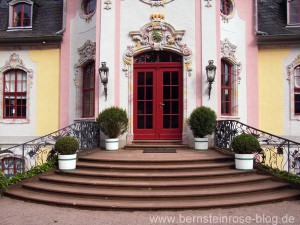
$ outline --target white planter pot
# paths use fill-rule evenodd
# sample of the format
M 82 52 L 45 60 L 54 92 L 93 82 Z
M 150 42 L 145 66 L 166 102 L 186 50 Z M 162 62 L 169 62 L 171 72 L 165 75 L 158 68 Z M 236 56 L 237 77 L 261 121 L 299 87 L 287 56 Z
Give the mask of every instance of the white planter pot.
M 117 138 L 113 138 L 115 139 L 105 139 L 105 142 L 106 150 L 118 150 L 119 148 L 119 139 Z
M 194 138 L 195 145 L 195 149 L 198 150 L 207 150 L 208 148 L 208 138 Z
M 253 162 L 254 154 L 235 154 L 235 165 L 236 169 L 241 170 L 253 170 Z
M 59 170 L 64 171 L 71 171 L 76 169 L 76 164 L 77 154 L 65 155 L 63 155 L 59 154 L 58 156 L 58 160 Z

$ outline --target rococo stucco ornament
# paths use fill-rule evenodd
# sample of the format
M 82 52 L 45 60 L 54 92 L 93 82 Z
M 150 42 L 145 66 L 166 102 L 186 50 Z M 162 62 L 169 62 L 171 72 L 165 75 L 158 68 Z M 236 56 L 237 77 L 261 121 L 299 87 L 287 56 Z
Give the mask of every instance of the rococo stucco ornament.
M 152 50 L 158 51 L 165 50 L 169 50 L 178 53 L 183 56 L 186 71 L 188 72 L 188 75 L 191 75 L 191 59 L 192 51 L 187 46 L 187 45 L 181 42 L 185 31 L 183 30 L 175 30 L 175 28 L 168 23 L 164 22 L 165 16 L 164 14 L 157 13 L 151 15 L 151 22 L 142 27 L 139 31 L 133 31 L 129 33 L 133 40 L 135 44 L 128 46 L 126 51 L 123 56 L 125 66 L 132 66 L 132 60 L 133 56 L 145 51 Z M 127 67 L 123 70 L 127 72 Z
M 175 0 L 139 0 L 141 1 L 152 6 L 166 6 L 164 5 L 170 2 Z
M 108 10 L 112 9 L 111 8 L 112 1 L 111 0 L 107 0 L 104 2 L 105 6 L 104 9 Z
M 235 56 L 236 50 L 237 48 L 238 47 L 233 44 L 232 44 L 226 37 L 224 41 L 221 40 L 221 57 L 228 60 L 230 62 L 234 65 L 235 69 L 235 74 L 233 75 L 236 75 L 238 82 L 239 84 L 241 79 L 240 75 L 242 68 L 242 64 L 241 62 L 237 62 L 237 60 Z
M 210 8 L 208 7 L 212 7 L 211 2 L 213 0 L 203 0 L 207 2 L 206 3 L 205 7 Z
M 298 55 L 294 60 L 292 63 L 287 66 L 287 70 L 288 76 L 287 80 L 290 81 L 291 77 L 292 76 L 294 75 L 294 71 L 295 67 L 299 66 L 300 64 L 300 55 Z
M 89 40 L 87 40 L 82 47 L 78 48 L 77 50 L 79 54 L 80 57 L 78 61 L 79 62 L 74 65 L 75 79 L 74 77 L 75 86 L 77 86 L 77 82 L 79 78 L 78 76 L 80 68 L 86 64 L 88 62 L 92 60 L 95 60 L 96 44 L 96 43 Z

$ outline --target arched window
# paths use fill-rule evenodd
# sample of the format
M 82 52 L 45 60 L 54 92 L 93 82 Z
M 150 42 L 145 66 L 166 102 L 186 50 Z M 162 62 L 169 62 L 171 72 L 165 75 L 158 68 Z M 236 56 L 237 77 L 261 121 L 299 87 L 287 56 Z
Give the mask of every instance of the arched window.
M 31 26 L 32 8 L 32 6 L 26 3 L 18 3 L 13 6 L 13 23 L 12 21 L 13 27 L 26 27 Z
M 232 69 L 232 65 L 227 62 L 224 60 L 222 60 L 221 63 L 221 114 L 223 115 L 227 115 L 231 116 L 232 114 L 232 108 L 233 104 L 232 97 L 232 86 L 233 76 L 232 78 L 233 73 Z
M 82 117 L 94 117 L 95 105 L 95 63 L 94 61 L 89 63 L 83 67 L 83 73 L 82 98 Z
M 11 70 L 7 71 L 4 75 L 4 87 L 3 94 L 4 102 L 3 106 L 4 110 L 3 117 L 5 120 L 6 118 L 21 119 L 26 118 L 27 106 L 27 74 L 26 72 L 22 70 L 17 69 L 15 70 Z
M 300 66 L 298 66 L 295 68 L 294 83 L 294 114 L 296 115 L 300 115 Z

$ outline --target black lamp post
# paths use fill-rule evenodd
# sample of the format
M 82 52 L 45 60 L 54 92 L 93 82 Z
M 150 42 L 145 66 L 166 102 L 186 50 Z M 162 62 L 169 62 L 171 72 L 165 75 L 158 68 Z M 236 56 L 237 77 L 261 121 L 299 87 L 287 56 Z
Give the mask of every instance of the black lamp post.
M 212 84 L 214 81 L 216 73 L 216 66 L 212 64 L 215 62 L 213 60 L 209 60 L 208 62 L 209 64 L 210 65 L 206 66 L 206 70 L 207 80 L 209 84 L 208 91 L 209 91 L 208 95 L 209 93 L 209 100 L 210 98 L 211 91 L 212 87 Z
M 107 100 L 107 85 L 108 81 L 109 69 L 106 65 L 106 62 L 101 62 L 101 67 L 99 69 L 99 73 L 101 81 L 101 83 L 102 83 L 104 87 L 105 101 Z

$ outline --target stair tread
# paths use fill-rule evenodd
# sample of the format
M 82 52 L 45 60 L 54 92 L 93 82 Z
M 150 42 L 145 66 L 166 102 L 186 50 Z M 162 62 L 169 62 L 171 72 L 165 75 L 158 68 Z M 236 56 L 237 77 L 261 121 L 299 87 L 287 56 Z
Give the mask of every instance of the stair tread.
M 77 177 L 67 176 L 63 176 L 55 174 L 42 177 L 39 179 L 51 182 L 60 182 L 72 184 L 78 184 L 100 186 L 128 186 L 151 187 L 163 187 L 172 186 L 176 187 L 185 186 L 198 186 L 205 185 L 203 186 L 212 185 L 223 185 L 235 183 L 251 182 L 265 180 L 269 180 L 270 178 L 269 176 L 254 174 L 250 176 L 226 177 L 217 177 L 213 179 L 209 178 L 196 179 L 192 178 L 164 180 L 146 179 L 139 179 L 139 180 L 131 178 L 131 180 L 127 179 L 113 178 L 108 179 L 106 178 Z
M 142 200 L 129 199 L 109 198 L 105 197 L 101 198 L 95 198 L 93 197 L 89 198 L 85 197 L 85 198 L 70 196 L 64 196 L 64 197 L 50 193 L 39 193 L 39 192 L 22 189 L 14 189 L 16 190 L 11 190 L 6 193 L 8 195 L 21 198 L 27 200 L 36 201 L 46 203 L 56 204 L 71 206 L 101 208 L 135 209 L 172 209 L 203 208 L 222 207 L 238 205 L 246 205 L 271 201 L 275 201 L 299 197 L 300 193 L 300 190 L 289 190 L 291 189 L 270 192 L 268 193 L 252 193 L 245 195 L 241 198 L 240 196 L 232 196 L 229 198 L 216 197 L 206 198 L 204 202 L 201 197 L 187 198 L 180 198 L 180 202 L 177 197 L 172 200 L 168 199 L 157 199 L 157 198 Z
M 101 169 L 97 170 L 87 169 L 77 169 L 73 171 L 63 172 L 65 171 L 55 171 L 58 173 L 68 175 L 91 176 L 115 177 L 146 177 L 153 178 L 182 177 L 195 177 L 212 176 L 231 175 L 240 174 L 253 173 L 253 171 L 245 171 L 221 168 L 212 170 L 210 169 L 195 170 L 193 171 L 169 171 L 161 170 L 153 171 L 131 170 L 105 170 Z
M 104 168 L 111 169 L 144 169 L 142 170 L 149 169 L 191 169 L 195 168 L 199 169 L 204 168 L 228 167 L 234 166 L 234 162 L 229 162 L 209 163 L 201 163 L 195 164 L 188 163 L 174 164 L 160 164 L 156 163 L 148 164 L 140 164 L 134 163 L 130 164 L 126 163 L 117 163 L 109 162 L 105 163 L 85 162 L 81 161 L 77 162 L 77 167 L 86 167 L 91 168 L 89 167 L 96 168 L 101 168 L 106 169 Z
M 208 187 L 182 187 L 179 189 L 168 189 L 160 188 L 162 189 L 142 188 L 132 188 L 128 189 L 121 187 L 114 187 L 116 188 L 108 187 L 94 187 L 72 186 L 70 189 L 70 185 L 60 184 L 51 184 L 43 182 L 35 182 L 31 183 L 23 184 L 23 188 L 24 187 L 40 191 L 44 191 L 57 192 L 66 194 L 70 194 L 88 196 L 92 195 L 95 196 L 106 196 L 129 197 L 137 197 L 141 198 L 158 197 L 187 197 L 204 196 L 245 193 L 252 192 L 264 191 L 268 190 L 286 187 L 290 186 L 286 183 L 267 181 L 263 181 L 265 182 L 246 184 L 238 184 L 234 186 L 226 187 L 221 187 L 219 186 L 207 188 Z

